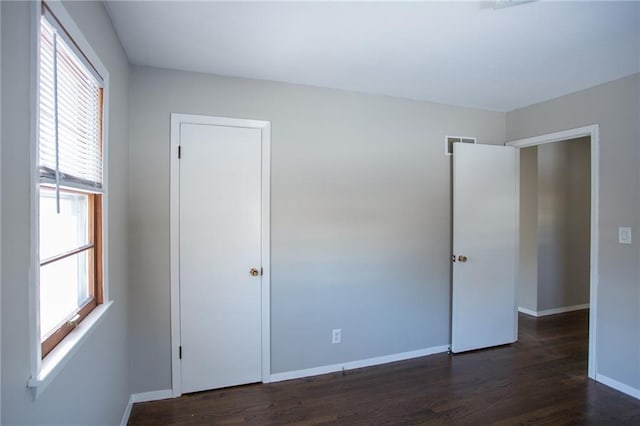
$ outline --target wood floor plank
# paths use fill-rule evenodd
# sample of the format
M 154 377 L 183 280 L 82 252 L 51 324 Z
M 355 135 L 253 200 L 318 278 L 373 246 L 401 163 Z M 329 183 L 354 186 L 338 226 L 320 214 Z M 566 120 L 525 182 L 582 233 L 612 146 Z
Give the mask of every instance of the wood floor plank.
M 277 383 L 249 385 L 187 395 L 175 399 L 134 404 L 128 425 L 334 425 L 486 425 L 640 425 L 640 401 L 587 379 L 588 325 L 588 310 L 541 318 L 519 315 L 519 341 L 511 345 L 454 355 L 441 354 L 373 367 Z

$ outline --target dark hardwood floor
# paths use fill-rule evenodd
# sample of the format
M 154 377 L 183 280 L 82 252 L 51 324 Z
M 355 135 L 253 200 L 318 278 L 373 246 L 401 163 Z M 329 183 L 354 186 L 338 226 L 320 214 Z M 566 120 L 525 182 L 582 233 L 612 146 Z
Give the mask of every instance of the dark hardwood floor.
M 455 424 L 486 425 L 547 424 L 640 425 L 640 401 L 587 379 L 588 311 L 577 311 L 538 319 L 520 314 L 519 341 L 512 345 L 455 355 L 441 354 L 379 366 L 320 376 L 277 383 L 250 385 L 188 395 L 170 400 L 135 404 L 128 425 L 169 425 L 284 424 L 401 425 L 422 424 L 426 425 Z

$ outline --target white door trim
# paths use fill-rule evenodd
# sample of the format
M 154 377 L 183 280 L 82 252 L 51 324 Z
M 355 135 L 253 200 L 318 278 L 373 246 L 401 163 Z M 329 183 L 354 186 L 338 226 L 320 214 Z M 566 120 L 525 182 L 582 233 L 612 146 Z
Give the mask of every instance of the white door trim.
M 200 124 L 261 129 L 261 141 L 262 173 L 261 177 L 262 193 L 261 205 L 262 221 L 261 228 L 262 284 L 261 303 L 262 351 L 262 383 L 270 382 L 270 226 L 270 122 L 267 121 L 172 113 L 171 117 L 170 138 L 170 275 L 171 297 L 171 343 L 172 395 L 176 397 L 182 394 L 181 384 L 182 382 L 179 353 L 180 339 L 179 239 L 179 168 L 178 149 L 180 141 L 180 124 Z
M 591 226 L 590 257 L 590 296 L 588 370 L 588 377 L 597 381 L 597 320 L 599 264 L 598 265 L 599 253 L 599 153 L 599 124 L 591 125 L 533 137 L 521 139 L 505 143 L 506 146 L 522 148 L 556 142 L 590 135 L 591 143 L 591 216 L 590 220 Z

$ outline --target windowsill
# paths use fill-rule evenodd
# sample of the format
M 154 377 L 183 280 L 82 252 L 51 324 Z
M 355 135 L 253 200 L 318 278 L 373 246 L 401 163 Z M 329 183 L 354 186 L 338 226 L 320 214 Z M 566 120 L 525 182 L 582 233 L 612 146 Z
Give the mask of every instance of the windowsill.
M 39 396 L 58 374 L 78 350 L 82 344 L 102 321 L 106 312 L 114 302 L 110 301 L 96 307 L 78 326 L 75 330 L 67 335 L 42 361 L 37 376 L 33 376 L 27 381 L 27 386 L 33 390 L 34 399 L 37 399 Z

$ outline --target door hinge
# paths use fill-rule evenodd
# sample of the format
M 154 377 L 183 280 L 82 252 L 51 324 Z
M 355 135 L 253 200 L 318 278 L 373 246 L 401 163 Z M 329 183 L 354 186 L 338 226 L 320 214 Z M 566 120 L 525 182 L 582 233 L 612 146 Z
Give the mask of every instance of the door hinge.
M 179 359 L 182 359 L 182 346 L 179 346 Z
M 178 146 L 178 157 L 180 160 L 181 156 L 181 146 Z

